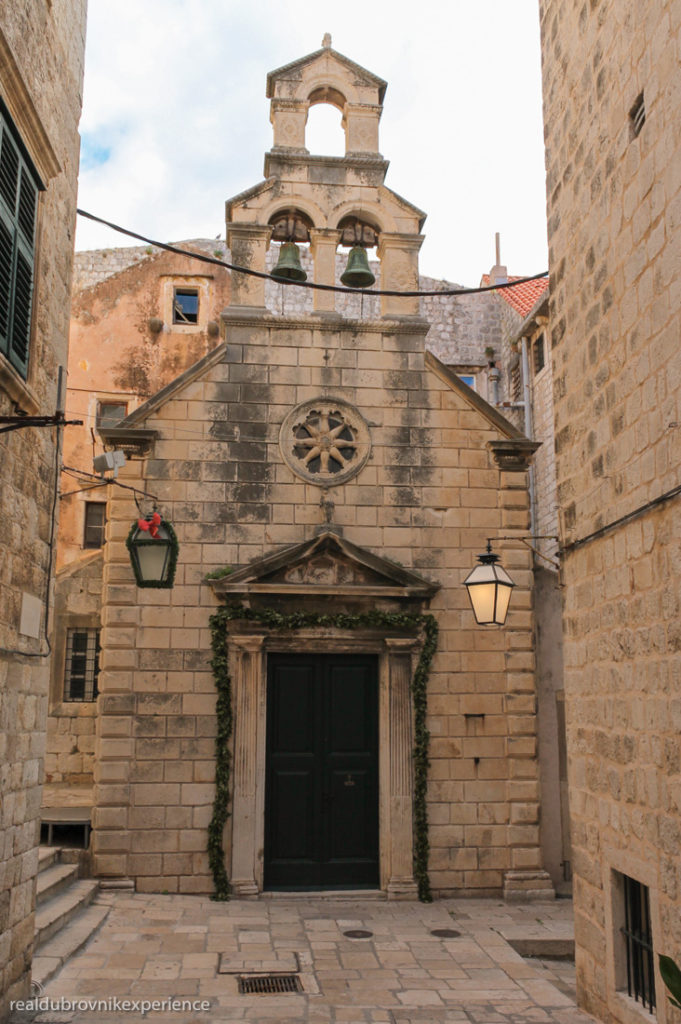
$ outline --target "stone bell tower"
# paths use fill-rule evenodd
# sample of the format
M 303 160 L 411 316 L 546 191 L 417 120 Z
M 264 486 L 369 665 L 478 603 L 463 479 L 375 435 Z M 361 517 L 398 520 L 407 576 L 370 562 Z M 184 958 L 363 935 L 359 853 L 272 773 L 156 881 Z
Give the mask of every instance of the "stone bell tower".
M 331 36 L 325 35 L 322 48 L 268 74 L 266 95 L 271 99 L 272 149 L 265 155 L 265 180 L 227 202 L 227 241 L 235 264 L 265 272 L 265 255 L 271 241 L 309 243 L 314 269 L 314 283 L 335 285 L 336 253 L 339 246 L 376 248 L 380 269 L 379 287 L 388 290 L 413 291 L 418 289 L 418 253 L 423 240 L 421 230 L 426 214 L 384 186 L 388 163 L 379 152 L 378 131 L 386 82 L 331 48 Z M 343 158 L 311 154 L 304 143 L 309 107 L 319 103 L 331 104 L 342 112 L 346 151 Z M 265 280 L 235 273 L 232 285 L 232 316 L 265 309 Z M 418 298 L 382 296 L 381 313 L 389 318 L 419 316 Z M 334 292 L 314 291 L 314 312 L 322 316 L 337 313 Z

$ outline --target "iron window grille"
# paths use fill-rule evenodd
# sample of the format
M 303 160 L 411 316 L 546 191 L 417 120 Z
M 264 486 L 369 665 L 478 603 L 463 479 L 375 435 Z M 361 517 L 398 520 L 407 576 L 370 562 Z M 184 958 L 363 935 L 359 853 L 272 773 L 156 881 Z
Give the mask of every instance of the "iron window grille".
M 652 932 L 650 918 L 649 887 L 623 874 L 625 923 L 621 931 L 626 944 L 627 993 L 651 1012 L 655 1010 L 654 956 Z
M 96 425 L 98 429 L 117 425 L 127 414 L 127 403 L 99 401 L 97 404 Z
M 173 299 L 173 324 L 198 324 L 199 300 L 198 289 L 191 289 L 175 288 Z
M 104 535 L 106 520 L 105 516 L 106 510 L 106 504 L 103 502 L 85 502 L 85 511 L 83 547 L 91 549 L 101 548 L 104 543 Z
M 0 102 L 0 351 L 23 378 L 27 379 L 28 369 L 34 277 L 35 233 L 38 193 L 43 187 L 34 169 L 24 154 L 24 148 L 4 106 Z
M 68 702 L 91 702 L 97 699 L 99 666 L 98 661 L 100 646 L 98 629 L 67 629 L 66 656 L 63 701 Z

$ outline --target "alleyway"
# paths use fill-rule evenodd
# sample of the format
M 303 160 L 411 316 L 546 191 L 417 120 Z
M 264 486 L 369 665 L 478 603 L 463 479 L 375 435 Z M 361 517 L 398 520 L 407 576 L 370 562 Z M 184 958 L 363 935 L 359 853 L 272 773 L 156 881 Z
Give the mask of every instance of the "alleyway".
M 563 960 L 526 960 L 511 947 L 558 956 L 571 949 L 571 906 L 568 900 L 514 907 L 499 900 L 442 900 L 429 905 L 356 899 L 275 898 L 219 904 L 202 897 L 105 893 L 100 898 L 112 906 L 101 932 L 45 986 L 44 996 L 54 1000 L 182 1000 L 209 1004 L 160 1009 L 147 1015 L 156 1022 L 247 1021 L 251 1024 L 302 1024 L 371 1024 L 578 1024 L 593 1019 L 578 1010 L 570 993 L 575 971 Z M 36 1021 L 112 1024 L 142 1017 L 142 1006 L 123 1009 L 113 1003 L 110 1007 L 45 1009 Z M 239 994 L 239 978 L 267 974 L 293 976 L 288 983 L 301 991 L 272 994 Z

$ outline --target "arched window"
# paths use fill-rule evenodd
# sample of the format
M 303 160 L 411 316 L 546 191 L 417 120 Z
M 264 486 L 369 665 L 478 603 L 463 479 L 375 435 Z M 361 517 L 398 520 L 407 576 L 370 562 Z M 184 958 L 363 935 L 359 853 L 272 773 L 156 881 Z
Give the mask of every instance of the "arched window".
M 344 156 L 346 151 L 345 134 L 342 123 L 342 116 L 346 103 L 345 97 L 338 91 L 330 87 L 323 87 L 315 90 L 309 96 L 310 107 L 306 127 L 306 147 L 312 155 Z
M 333 106 L 327 103 L 320 103 L 310 108 L 306 128 L 306 148 L 312 155 L 335 156 L 345 156 L 345 135 L 342 125 L 342 114 Z

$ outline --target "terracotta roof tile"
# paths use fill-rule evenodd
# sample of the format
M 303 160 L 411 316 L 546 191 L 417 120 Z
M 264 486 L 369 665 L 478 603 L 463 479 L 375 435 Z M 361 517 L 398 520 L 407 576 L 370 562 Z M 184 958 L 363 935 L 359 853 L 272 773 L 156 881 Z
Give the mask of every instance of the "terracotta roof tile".
M 548 290 L 548 277 L 523 283 L 513 288 L 501 289 L 497 294 L 502 298 L 517 312 L 524 318 L 528 315 L 540 298 Z M 482 285 L 490 285 L 490 274 L 482 274 Z M 519 276 L 509 276 L 509 281 L 522 280 Z

